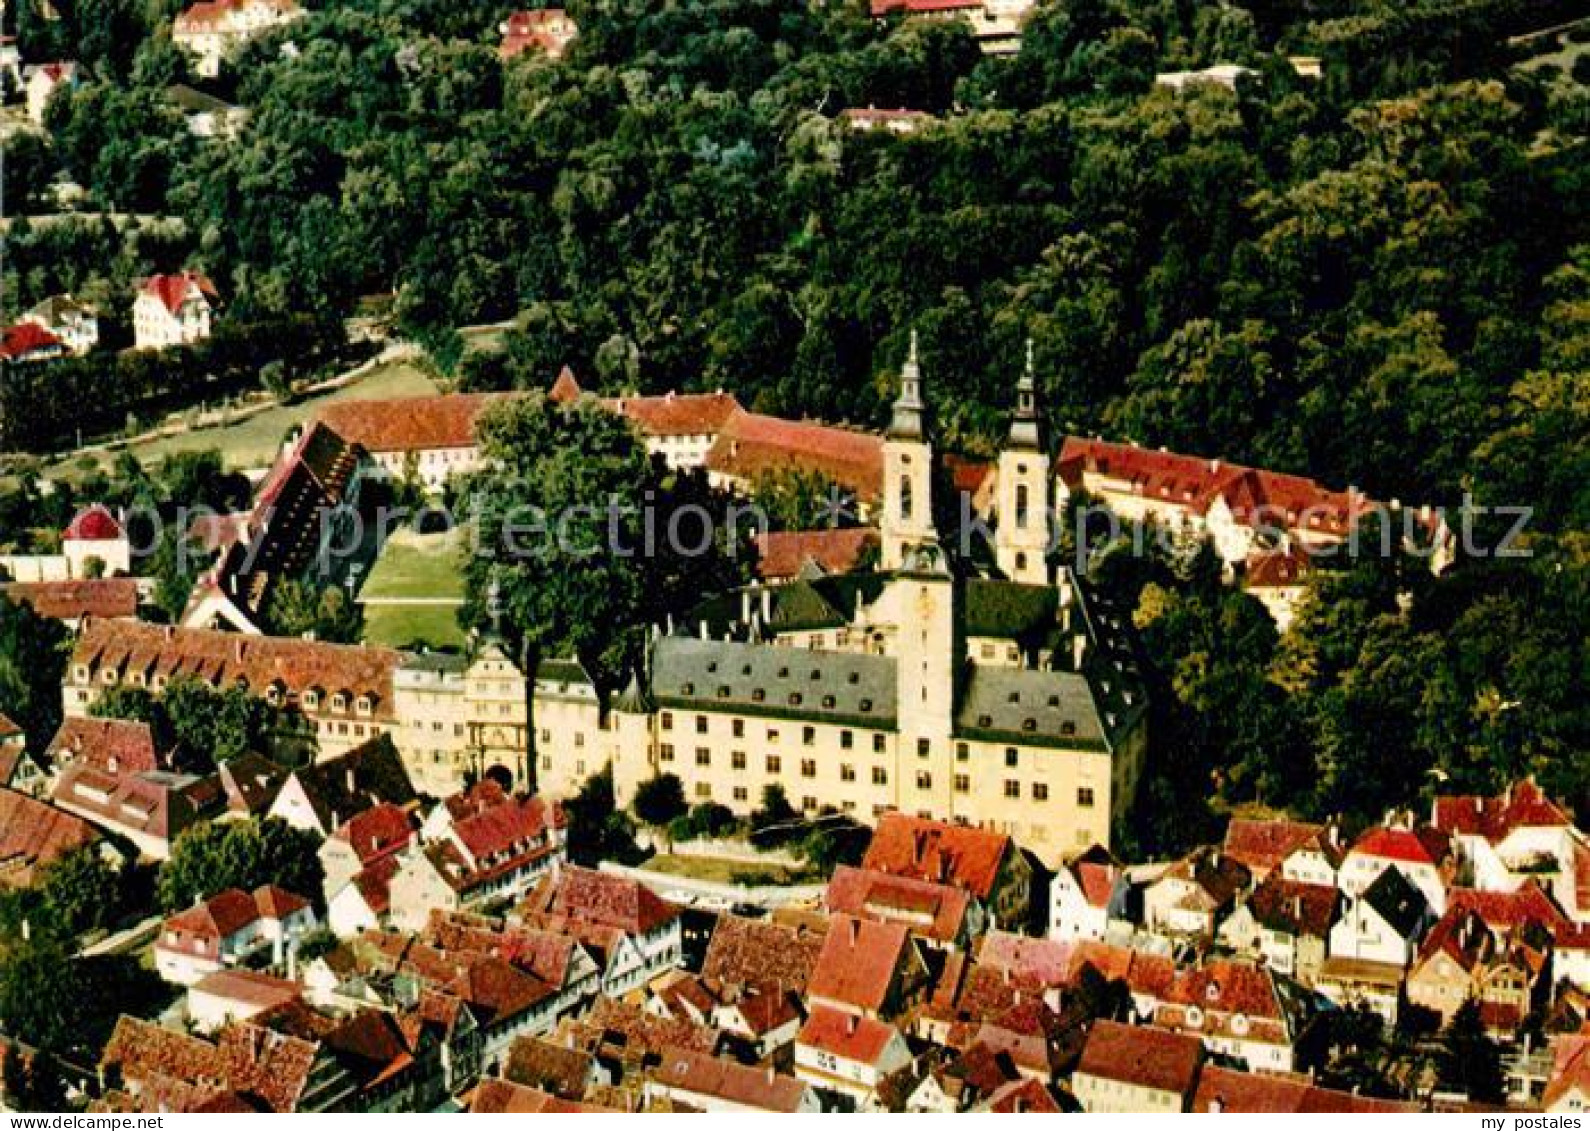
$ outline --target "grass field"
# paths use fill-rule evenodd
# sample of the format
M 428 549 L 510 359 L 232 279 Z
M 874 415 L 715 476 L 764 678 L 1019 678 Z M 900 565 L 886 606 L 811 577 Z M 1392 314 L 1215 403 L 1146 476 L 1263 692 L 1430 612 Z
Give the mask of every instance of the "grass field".
M 73 479 L 85 471 L 82 461 L 92 458 L 107 469 L 121 451 L 131 451 L 145 467 L 157 466 L 166 456 L 187 451 L 220 450 L 228 470 L 248 470 L 267 466 L 273 461 L 288 429 L 315 416 L 326 404 L 341 400 L 418 396 L 437 392 L 434 382 L 420 369 L 408 361 L 394 361 L 377 367 L 353 383 L 323 396 L 308 398 L 290 405 L 272 407 L 239 421 L 136 442 L 111 453 L 100 452 L 85 456 L 69 456 L 47 468 L 45 475 Z
M 779 885 L 800 882 L 804 879 L 798 872 L 780 865 L 751 863 L 723 858 L 658 854 L 645 862 L 642 868 L 667 875 L 698 879 L 703 881 L 730 884 L 744 884 L 748 879 L 759 885 Z
M 395 647 L 405 647 L 422 643 L 437 647 L 463 644 L 466 636 L 456 623 L 456 611 L 464 596 L 463 579 L 458 565 L 462 542 L 459 533 L 422 535 L 406 529 L 392 534 L 360 592 L 360 601 L 364 605 L 367 643 Z

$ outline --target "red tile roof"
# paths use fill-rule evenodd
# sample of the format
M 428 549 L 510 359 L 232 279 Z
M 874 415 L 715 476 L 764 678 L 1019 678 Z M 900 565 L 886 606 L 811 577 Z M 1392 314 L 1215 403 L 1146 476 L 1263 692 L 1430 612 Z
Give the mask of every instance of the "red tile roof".
M 1246 559 L 1242 585 L 1247 589 L 1285 589 L 1303 585 L 1313 568 L 1313 560 L 1307 551 L 1295 543 L 1290 543 L 1285 548 L 1254 552 Z
M 166 761 L 157 754 L 152 730 L 148 724 L 131 720 L 83 717 L 65 718 L 46 752 L 50 763 L 59 767 L 76 764 L 87 765 L 111 774 L 148 772 L 168 768 Z
M 199 0 L 177 16 L 174 26 L 175 31 L 183 33 L 199 33 L 211 31 L 214 27 L 247 7 L 260 6 L 272 8 L 277 17 L 290 15 L 300 11 L 296 0 Z
M 214 302 L 219 296 L 213 284 L 206 276 L 194 271 L 185 271 L 177 274 L 158 274 L 145 279 L 140 293 L 157 298 L 172 315 L 178 315 L 185 303 L 193 299 L 202 299 Z M 229 0 L 213 0 L 212 4 L 198 4 L 192 11 L 207 8 L 227 7 Z M 178 19 L 179 26 L 186 15 Z
M 966 928 L 970 898 L 966 892 L 947 886 L 840 865 L 835 871 L 826 890 L 825 903 L 830 911 L 875 921 L 900 923 L 914 933 L 938 942 L 952 943 L 961 938 Z
M 893 1025 L 820 1005 L 813 1007 L 797 1038 L 799 1044 L 830 1053 L 839 1058 L 867 1065 L 877 1065 L 886 1047 L 900 1035 Z
M 1012 848 L 1010 837 L 989 831 L 892 813 L 882 816 L 861 866 L 867 869 L 958 887 L 985 901 L 991 898 L 1002 866 Z
M 867 503 L 881 494 L 883 475 L 882 440 L 877 436 L 809 421 L 791 421 L 742 411 L 727 419 L 706 458 L 706 467 L 717 474 L 752 483 L 769 475 L 792 471 L 822 475 Z
M 1114 1082 L 1186 1096 L 1193 1090 L 1203 1058 L 1203 1047 L 1199 1038 L 1145 1026 L 1134 1026 L 1101 1019 L 1096 1022 L 1088 1035 L 1076 1073 Z
M 118 541 L 126 536 L 121 524 L 106 507 L 100 504 L 94 504 L 77 513 L 63 533 L 63 541 Z
M 266 1010 L 296 1000 L 301 996 L 302 986 L 298 983 L 244 968 L 227 968 L 207 974 L 192 987 L 192 992 L 211 995 Z
M 799 1110 L 808 1092 L 807 1085 L 794 1077 L 778 1074 L 772 1068 L 762 1069 L 687 1049 L 669 1048 L 661 1053 L 661 1062 L 653 1072 L 653 1080 L 662 1087 L 699 1095 L 743 1107 L 772 1112 L 793 1113 Z
M 581 1101 L 571 1101 L 531 1088 L 493 1077 L 488 1077 L 481 1080 L 472 1093 L 468 1111 L 477 1114 L 534 1114 L 617 1113 L 618 1109 Z
M 991 1093 L 978 1109 L 996 1113 L 1009 1114 L 1057 1113 L 1062 1110 L 1050 1091 L 1039 1081 L 1028 1078 L 1021 1078 L 1005 1084 Z
M 1436 828 L 1448 833 L 1483 837 L 1493 843 L 1500 842 L 1518 828 L 1572 828 L 1573 822 L 1566 812 L 1543 792 L 1533 780 L 1526 779 L 1516 783 L 1496 797 L 1462 796 L 1436 798 L 1432 823 Z
M 1344 1112 L 1399 1113 L 1412 1114 L 1421 1109 L 1415 1104 L 1373 1098 L 1316 1086 L 1305 1078 L 1252 1073 L 1207 1064 L 1201 1072 L 1198 1087 L 1188 1110 L 1197 1113 L 1268 1114 Z
M 1584 1097 L 1590 1097 L 1590 1035 L 1560 1036 L 1556 1042 L 1553 1059 L 1553 1066 L 1541 1102 L 1542 1108 L 1550 1108 L 1576 1088 Z
M 49 330 L 33 322 L 23 322 L 6 328 L 0 332 L 0 358 L 13 361 L 20 361 L 35 353 L 54 353 L 64 350 L 64 344 L 60 338 Z
M 1326 939 L 1336 920 L 1341 901 L 1340 893 L 1335 887 L 1303 883 L 1284 879 L 1278 872 L 1272 872 L 1251 895 L 1248 905 L 1256 922 L 1269 930 L 1295 936 Z
M 543 844 L 561 817 L 561 813 L 541 797 L 509 797 L 495 783 L 488 781 L 448 801 L 454 820 L 453 833 L 480 868 L 507 854 Z
M 134 617 L 138 613 L 139 583 L 135 578 L 102 578 L 43 582 L 0 584 L 0 593 L 18 603 L 28 604 L 38 616 L 62 621 L 79 622 L 86 618 L 113 619 Z
M 124 621 L 91 620 L 82 626 L 72 655 L 72 667 L 86 666 L 91 684 L 102 685 L 101 672 L 112 669 L 122 681 L 136 671 L 148 686 L 158 677 L 194 676 L 218 688 L 242 683 L 254 694 L 263 696 L 273 684 L 292 697 L 314 689 L 326 698 L 339 691 L 350 694 L 350 716 L 354 699 L 363 694 L 372 697 L 374 721 L 391 719 L 393 674 L 402 656 L 396 651 L 285 638 L 255 637 L 204 629 L 186 629 Z
M 645 435 L 657 437 L 678 437 L 716 435 L 722 431 L 729 420 L 742 411 L 738 402 L 732 395 L 721 392 L 706 394 L 682 394 L 669 392 L 663 395 L 604 398 L 604 405 L 620 413 L 637 425 Z
M 1332 850 L 1327 831 L 1322 825 L 1286 820 L 1264 820 L 1233 818 L 1228 825 L 1223 848 L 1226 854 L 1261 876 L 1281 866 L 1288 857 L 1299 850 L 1316 849 L 1324 853 L 1333 865 L 1339 863 L 1340 853 Z
M 376 860 L 403 849 L 414 839 L 415 833 L 410 813 L 400 806 L 387 802 L 381 802 L 347 820 L 332 834 L 333 838 L 348 844 L 363 865 L 368 866 Z
M 1568 918 L 1536 881 L 1531 878 L 1512 892 L 1481 891 L 1467 888 L 1451 888 L 1448 893 L 1448 910 L 1463 909 L 1475 912 L 1493 932 L 1502 935 L 1520 926 L 1537 925 L 1553 931 L 1568 924 Z
M 373 400 L 345 400 L 330 404 L 321 410 L 318 419 L 340 437 L 373 453 L 411 452 L 472 448 L 476 442 L 475 428 L 480 414 L 489 405 L 515 394 L 461 394 Z
M 76 847 L 97 844 L 101 835 L 87 821 L 11 789 L 0 788 L 0 886 L 23 887 L 31 884 L 39 869 L 51 863 Z
M 858 919 L 851 915 L 838 914 L 833 917 L 824 945 L 808 984 L 808 995 L 870 1011 L 882 1010 L 910 952 L 911 945 L 907 928 L 901 924 Z
M 1025 978 L 1044 988 L 1065 986 L 1075 979 L 1076 946 L 1049 939 L 1037 938 L 1000 931 L 991 931 L 984 935 L 978 946 L 978 964 Z
M 252 896 L 239 889 L 228 889 L 189 909 L 168 918 L 162 932 L 162 943 L 166 932 L 178 932 L 185 935 L 215 940 L 231 937 L 255 923 L 260 917 L 259 909 Z
M 517 11 L 511 14 L 503 26 L 503 41 L 500 48 L 500 57 L 505 60 L 513 59 L 532 48 L 537 48 L 553 59 L 560 58 L 575 33 L 574 25 L 563 8 L 547 8 L 529 11 Z
M 846 573 L 856 568 L 867 550 L 878 545 L 879 532 L 869 527 L 825 530 L 768 532 L 757 538 L 759 576 L 768 580 L 787 580 L 798 576 L 810 561 L 827 573 Z
M 519 909 L 529 922 L 531 915 L 546 915 L 584 921 L 618 929 L 630 935 L 650 934 L 678 918 L 681 909 L 658 895 L 646 886 L 631 879 L 570 865 L 545 878 Z
M 1414 864 L 1438 865 L 1450 855 L 1450 842 L 1446 833 L 1428 826 L 1411 829 L 1398 827 L 1378 826 L 1365 832 L 1352 846 L 1349 854 L 1369 856 Z
M 764 921 L 719 914 L 700 972 L 704 978 L 735 988 L 767 987 L 804 993 L 823 946 L 825 933 Z

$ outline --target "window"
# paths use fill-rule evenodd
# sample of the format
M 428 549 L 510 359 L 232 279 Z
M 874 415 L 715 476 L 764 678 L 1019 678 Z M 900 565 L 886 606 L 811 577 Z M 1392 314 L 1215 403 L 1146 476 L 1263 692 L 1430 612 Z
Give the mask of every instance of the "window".
M 800 773 L 803 778 L 814 778 L 816 775 L 816 765 L 815 760 L 809 759 L 802 759 L 800 766 Z
M 919 790 L 930 790 L 932 787 L 932 774 L 926 771 L 918 771 L 916 778 L 916 785 Z
M 1007 768 L 1016 768 L 1018 764 L 1019 758 L 1018 749 L 1011 747 L 1007 747 L 1004 752 L 1005 764 Z
M 1032 787 L 1032 796 L 1035 801 L 1047 801 L 1049 797 L 1049 789 L 1047 783 L 1034 783 Z
M 931 749 L 930 740 L 923 738 L 918 740 L 917 747 L 917 751 L 919 758 L 926 758 L 930 755 Z
M 712 792 L 711 784 L 706 782 L 699 782 L 695 784 L 694 791 L 696 797 L 710 800 Z
M 766 740 L 768 744 L 778 744 L 780 740 L 780 732 L 777 728 L 769 727 L 766 733 Z
M 660 760 L 664 762 L 674 762 L 675 750 L 673 745 L 668 743 L 660 744 Z
M 842 749 L 848 750 L 853 748 L 854 742 L 853 743 L 854 735 L 850 730 L 842 730 L 840 736 Z
M 803 745 L 810 746 L 815 745 L 816 732 L 814 726 L 804 726 L 802 732 L 802 739 Z
M 1024 484 L 1018 484 L 1016 488 L 1016 507 L 1015 522 L 1018 527 L 1025 528 L 1028 524 L 1029 496 L 1028 487 Z
M 673 715 L 671 711 L 665 711 L 661 713 L 660 722 L 660 729 L 667 731 L 673 729 Z
M 1077 803 L 1079 807 L 1086 808 L 1093 808 L 1095 801 L 1095 796 L 1093 787 L 1080 787 L 1077 792 Z
M 766 759 L 766 773 L 775 775 L 781 773 L 781 757 L 778 755 L 768 755 Z
M 959 741 L 956 745 L 956 761 L 965 762 L 969 760 L 969 747 L 967 743 Z
M 849 764 L 842 764 L 840 768 L 840 777 L 842 782 L 854 782 L 856 777 L 854 766 Z
M 1021 795 L 1020 782 L 1013 780 L 1006 780 L 1003 784 L 1003 790 L 1005 798 L 1014 799 L 1019 799 Z
M 743 719 L 734 719 L 732 722 L 732 733 L 733 737 L 738 738 L 744 737 L 745 727 Z
M 811 796 L 803 796 L 801 802 L 801 809 L 805 812 L 814 812 L 818 807 L 816 798 Z
M 882 767 L 873 767 L 871 775 L 873 784 L 877 786 L 883 786 L 887 785 L 887 770 Z
M 695 722 L 696 734 L 707 734 L 709 731 L 709 719 L 704 715 L 697 715 Z
M 747 758 L 744 751 L 735 751 L 731 753 L 731 765 L 734 770 L 742 770 L 746 769 L 747 763 Z
M 899 509 L 901 519 L 907 521 L 911 520 L 913 511 L 913 492 L 912 483 L 909 478 L 902 477 L 900 485 L 899 498 Z
M 733 787 L 733 796 L 736 801 L 743 802 L 748 801 L 748 791 L 746 787 L 740 786 Z
M 874 753 L 884 753 L 886 749 L 886 740 L 884 734 L 874 734 L 872 744 Z
M 585 737 L 583 732 L 577 732 L 574 736 L 574 746 L 577 748 L 583 748 L 585 743 L 584 741 Z
M 954 776 L 953 784 L 955 792 L 964 794 L 969 792 L 970 784 L 969 775 L 963 773 L 959 773 Z
M 710 748 L 704 747 L 697 747 L 695 750 L 695 764 L 698 766 L 710 766 L 711 762 Z

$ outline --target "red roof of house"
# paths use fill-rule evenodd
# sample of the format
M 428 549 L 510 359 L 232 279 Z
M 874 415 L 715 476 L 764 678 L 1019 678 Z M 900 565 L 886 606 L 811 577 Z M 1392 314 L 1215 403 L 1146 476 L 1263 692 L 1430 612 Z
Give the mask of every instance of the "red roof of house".
M 1365 832 L 1352 846 L 1350 854 L 1365 855 L 1413 864 L 1439 865 L 1450 853 L 1450 842 L 1446 833 L 1428 826 L 1421 826 L 1415 829 L 1397 827 L 1377 826 Z
M 1075 946 L 1046 938 L 1037 938 L 1000 931 L 989 931 L 980 941 L 977 954 L 978 964 L 1025 978 L 1046 989 L 1069 984 L 1075 976 L 1073 969 Z
M 256 889 L 252 894 L 259 916 L 266 919 L 281 920 L 310 907 L 310 901 L 273 884 L 267 884 Z
M 281 1005 L 299 998 L 303 989 L 298 983 L 244 968 L 227 968 L 206 974 L 193 988 L 193 992 L 208 994 L 263 1009 Z
M 1331 852 L 1326 829 L 1322 825 L 1286 820 L 1262 820 L 1233 818 L 1228 825 L 1223 848 L 1224 852 L 1257 874 L 1263 874 L 1280 867 L 1289 856 L 1302 849 L 1313 848 L 1325 852 L 1333 865 L 1339 862 L 1339 853 Z
M 1325 940 L 1336 920 L 1341 898 L 1339 891 L 1333 886 L 1303 883 L 1284 879 L 1279 872 L 1272 872 L 1253 893 L 1248 904 L 1256 922 L 1272 931 Z
M 824 1051 L 843 1059 L 867 1065 L 877 1064 L 890 1042 L 898 1036 L 898 1031 L 891 1024 L 862 1017 L 823 1005 L 813 1007 L 797 1038 L 799 1044 Z
M 719 914 L 702 965 L 701 976 L 731 987 L 763 987 L 804 993 L 823 946 L 825 933 L 762 920 L 747 919 L 727 914 Z
M 1199 1038 L 1145 1026 L 1135 1026 L 1099 1019 L 1089 1032 L 1076 1073 L 1096 1078 L 1185 1096 L 1193 1089 L 1203 1058 L 1203 1047 Z
M 1007 1083 L 992 1091 L 978 1109 L 1003 1114 L 1059 1113 L 1061 1109 L 1054 1097 L 1042 1083 L 1033 1079 L 1024 1077 Z
M 202 32 L 210 30 L 211 26 L 225 21 L 230 15 L 251 6 L 266 6 L 272 8 L 279 17 L 295 13 L 300 10 L 296 0 L 199 0 L 177 16 L 173 29 L 179 32 Z
M 1294 542 L 1285 547 L 1271 550 L 1256 551 L 1247 558 L 1243 576 L 1243 586 L 1248 589 L 1292 588 L 1304 584 L 1313 567 L 1313 559 L 1303 547 Z
M 602 403 L 632 421 L 648 436 L 693 436 L 716 435 L 730 418 L 742 411 L 738 401 L 730 394 L 720 392 L 708 394 L 679 394 L 671 392 L 663 395 L 608 398 Z
M 38 616 L 56 620 L 78 622 L 88 617 L 107 619 L 127 619 L 137 615 L 139 592 L 137 578 L 109 578 L 0 584 L 0 593 L 18 603 L 27 604 Z
M 472 448 L 476 442 L 476 426 L 481 412 L 488 406 L 515 394 L 486 393 L 412 397 L 376 400 L 345 400 L 331 403 L 320 411 L 319 420 L 347 442 L 358 444 L 371 453 L 411 452 Z
M 830 911 L 875 921 L 900 923 L 916 934 L 940 942 L 953 942 L 960 938 L 965 927 L 970 898 L 964 891 L 943 885 L 840 865 L 834 872 L 825 894 L 825 903 Z
M 511 797 L 489 779 L 476 785 L 473 789 L 448 800 L 448 808 L 454 819 L 453 833 L 479 865 L 500 854 L 529 847 L 544 840 L 557 818 L 554 808 L 540 797 Z
M 1513 785 L 1496 797 L 1460 796 L 1436 798 L 1432 822 L 1437 829 L 1453 834 L 1480 836 L 1495 844 L 1519 828 L 1555 828 L 1572 827 L 1573 822 L 1565 811 L 1545 794 L 1533 780 L 1526 779 Z
M 570 865 L 545 878 L 521 906 L 521 914 L 557 916 L 594 923 L 635 935 L 651 933 L 677 918 L 682 911 L 678 906 L 664 899 L 643 884 L 628 878 Z
M 1123 483 L 1143 498 L 1177 505 L 1202 515 L 1219 498 L 1224 498 L 1238 523 L 1277 527 L 1333 537 L 1345 536 L 1359 517 L 1376 506 L 1362 494 L 1332 491 L 1305 477 L 1248 468 L 1228 462 L 1073 436 L 1065 439 L 1057 465 L 1057 473 L 1070 487 L 1079 485 L 1085 472 Z
M 157 274 L 145 280 L 141 289 L 142 293 L 159 299 L 171 315 L 177 315 L 187 302 L 196 299 L 217 300 L 218 293 L 212 282 L 203 274 L 192 271 L 184 271 L 177 274 Z M 226 4 L 228 0 L 214 0 L 217 6 Z M 206 7 L 202 4 L 195 7 Z
M 1463 909 L 1474 911 L 1493 931 L 1504 933 L 1516 927 L 1533 924 L 1553 930 L 1568 923 L 1568 918 L 1533 878 L 1511 892 L 1484 891 L 1453 887 L 1448 892 L 1448 910 Z
M 468 1112 L 478 1114 L 545 1114 L 554 1115 L 584 1113 L 617 1113 L 618 1109 L 587 1102 L 570 1100 L 494 1077 L 486 1077 L 481 1079 L 471 1094 Z
M 1197 1113 L 1275 1114 L 1288 1113 L 1363 1112 L 1412 1113 L 1421 1109 L 1414 1104 L 1375 1098 L 1319 1087 L 1306 1078 L 1247 1072 L 1208 1064 L 1203 1068 L 1190 1111 Z
M 6 328 L 0 332 L 0 358 L 16 361 L 25 359 L 29 354 L 64 349 L 64 344 L 61 339 L 49 330 L 33 322 L 23 322 Z
M 801 1080 L 766 1069 L 739 1064 L 734 1061 L 687 1049 L 669 1048 L 661 1053 L 661 1062 L 653 1072 L 654 1082 L 663 1087 L 709 1097 L 738 1106 L 773 1112 L 793 1113 L 799 1110 L 809 1088 Z
M 953 11 L 970 10 L 981 10 L 983 6 L 982 0 L 871 0 L 870 10 L 873 17 L 879 18 L 897 11 L 908 15 L 917 14 L 933 14 Z
M 151 772 L 165 767 L 155 747 L 152 729 L 145 723 L 131 720 L 82 717 L 67 717 L 62 723 L 47 751 L 48 760 L 54 765 L 85 764 L 111 774 Z
M 76 847 L 98 843 L 101 835 L 88 822 L 29 796 L 9 789 L 0 788 L 0 886 L 26 887 L 31 883 L 38 869 L 49 864 Z
M 0 712 L 0 741 L 24 734 L 21 727 L 2 712 Z
M 990 898 L 1011 845 L 1008 835 L 894 813 L 882 816 L 861 866 L 867 869 L 958 887 L 985 901 Z
M 767 580 L 783 580 L 796 578 L 810 561 L 829 574 L 848 572 L 856 568 L 866 550 L 878 544 L 879 536 L 876 529 L 868 527 L 824 530 L 768 532 L 757 538 L 759 576 Z
M 883 475 L 882 440 L 877 436 L 809 421 L 793 421 L 742 411 L 726 420 L 705 461 L 710 472 L 753 483 L 766 476 L 786 472 L 801 472 L 824 476 L 863 501 L 872 501 L 881 494 Z
M 909 932 L 903 924 L 867 920 L 844 914 L 832 916 L 831 926 L 808 985 L 808 995 L 874 1011 L 882 1008 L 908 954 Z
M 94 504 L 78 512 L 63 533 L 63 541 L 118 541 L 125 537 L 124 527 L 107 508 L 100 504 Z
M 538 48 L 554 59 L 559 58 L 575 33 L 574 25 L 563 8 L 547 8 L 537 10 L 512 12 L 504 24 L 500 56 L 505 60 L 514 58 L 533 47 Z
M 409 812 L 391 802 L 381 802 L 349 819 L 332 834 L 334 838 L 349 844 L 362 865 L 368 866 L 375 860 L 405 848 L 414 839 L 414 828 Z
M 171 931 L 212 939 L 223 939 L 236 934 L 257 921 L 261 916 L 260 909 L 252 895 L 239 889 L 227 889 L 185 911 L 167 918 L 163 933 Z

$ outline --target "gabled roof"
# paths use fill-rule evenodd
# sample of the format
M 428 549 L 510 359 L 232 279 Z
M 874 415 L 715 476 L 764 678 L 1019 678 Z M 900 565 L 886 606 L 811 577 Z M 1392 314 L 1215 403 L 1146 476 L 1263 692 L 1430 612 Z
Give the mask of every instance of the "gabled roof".
M 877 1011 L 885 1005 L 891 988 L 908 957 L 911 944 L 907 928 L 901 924 L 866 920 L 843 914 L 832 916 L 830 929 L 808 985 L 808 996 L 822 998 L 870 1011 Z
M 821 475 L 868 503 L 881 493 L 883 477 L 882 440 L 877 436 L 809 421 L 793 421 L 741 411 L 727 419 L 706 458 L 706 468 L 717 474 L 751 482 L 773 474 L 794 471 Z
M 826 1006 L 818 1005 L 813 1007 L 797 1038 L 799 1044 L 830 1053 L 839 1058 L 867 1065 L 876 1065 L 891 1042 L 900 1038 L 898 1030 L 891 1024 L 863 1017 Z
M 1203 1046 L 1198 1038 L 1146 1026 L 1135 1026 L 1099 1019 L 1089 1033 L 1076 1073 L 1104 1080 L 1186 1096 L 1193 1090 L 1203 1058 Z
M 735 988 L 767 987 L 804 993 L 823 946 L 825 934 L 763 920 L 745 919 L 725 913 L 718 916 L 700 972 L 704 978 Z
M 618 1109 L 591 1103 L 572 1101 L 495 1077 L 482 1078 L 472 1092 L 468 1112 L 479 1114 L 534 1114 L 617 1113 Z
M 543 879 L 521 906 L 520 912 L 529 922 L 532 915 L 549 915 L 584 921 L 617 929 L 632 935 L 647 935 L 679 917 L 682 910 L 639 882 L 623 877 L 571 865 Z
M 66 541 L 119 541 L 126 537 L 122 523 L 102 504 L 93 504 L 78 512 L 61 536 Z
M 157 754 L 152 730 L 148 724 L 134 720 L 86 717 L 68 717 L 63 720 L 46 753 L 49 762 L 58 767 L 76 764 L 90 766 L 110 774 L 147 772 L 169 768 L 168 763 Z
M 326 405 L 319 414 L 319 421 L 345 440 L 373 453 L 413 452 L 472 448 L 476 443 L 476 427 L 480 414 L 488 405 L 515 395 L 486 393 L 412 397 L 376 400 L 343 400 Z
M 250 752 L 234 757 L 219 767 L 218 774 L 227 797 L 227 807 L 231 812 L 243 815 L 261 815 L 268 810 L 289 774 L 287 769 L 261 755 Z
M 212 302 L 218 300 L 218 293 L 212 282 L 203 274 L 192 271 L 184 271 L 177 274 L 157 274 L 146 279 L 139 290 L 141 294 L 159 300 L 169 313 L 174 316 L 180 313 L 184 305 L 191 301 Z M 225 0 L 215 0 L 219 4 Z
M 350 818 L 331 834 L 331 838 L 348 844 L 362 865 L 367 866 L 376 860 L 406 847 L 414 838 L 415 832 L 410 812 L 390 802 L 380 802 Z
M 1233 818 L 1228 825 L 1223 848 L 1224 853 L 1257 873 L 1266 873 L 1281 866 L 1288 857 L 1301 850 L 1319 850 L 1333 866 L 1340 862 L 1341 852 L 1333 847 L 1327 830 L 1324 825 L 1280 819 L 1266 820 Z
M 1569 1093 L 1576 1090 L 1586 1097 L 1590 1097 L 1590 1035 L 1563 1036 L 1557 1039 L 1551 1072 L 1541 1102 L 1542 1107 L 1549 1110 Z
M 63 621 L 80 622 L 88 618 L 131 618 L 137 614 L 139 599 L 139 581 L 134 578 L 117 577 L 21 583 L 0 584 L 0 592 L 15 602 L 28 604 L 38 616 Z
M 1207 1064 L 1201 1071 L 1198 1087 L 1188 1110 L 1195 1113 L 1260 1114 L 1350 1112 L 1411 1114 L 1422 1110 L 1415 1104 L 1375 1098 L 1316 1086 L 1306 1078 L 1248 1072 Z
M 293 778 L 297 780 L 323 828 L 334 829 L 342 822 L 383 802 L 403 807 L 414 803 L 417 797 L 390 736 L 384 734 L 340 756 L 293 771 Z
M 680 1048 L 668 1048 L 661 1053 L 661 1062 L 654 1071 L 653 1079 L 661 1086 L 712 1098 L 738 1106 L 773 1112 L 793 1113 L 799 1110 L 809 1088 L 800 1080 L 765 1069 L 743 1065 L 727 1059 Z
M 966 892 L 949 886 L 840 865 L 833 874 L 825 894 L 825 903 L 829 910 L 868 920 L 900 923 L 914 933 L 941 943 L 950 943 L 960 939 L 965 928 L 970 899 Z
M 26 360 L 30 354 L 62 351 L 65 345 L 60 338 L 48 329 L 34 322 L 21 322 L 5 328 L 0 334 L 0 358 L 13 361 Z
M 96 844 L 101 838 L 99 832 L 84 820 L 24 794 L 0 787 L 0 886 L 25 887 L 32 883 L 38 870 L 79 846 Z
M 1248 905 L 1256 922 L 1267 929 L 1289 935 L 1325 939 L 1336 921 L 1341 901 L 1340 892 L 1334 887 L 1286 880 L 1277 872 L 1272 872 L 1251 895 Z
M 862 863 L 864 869 L 958 887 L 985 901 L 992 896 L 1002 866 L 1012 849 L 1010 838 L 1002 834 L 890 812 L 881 818 Z
M 1493 843 L 1499 843 L 1517 828 L 1572 828 L 1574 823 L 1561 806 L 1547 796 L 1531 778 L 1513 784 L 1496 797 L 1462 796 L 1436 798 L 1432 822 L 1438 830 L 1456 835 L 1480 836 Z
M 779 531 L 762 534 L 757 539 L 759 577 L 766 579 L 793 579 L 814 564 L 821 573 L 829 574 L 849 572 L 858 566 L 865 551 L 879 543 L 879 533 L 870 526 L 806 531 Z
M 571 1048 L 534 1036 L 523 1036 L 513 1041 L 503 1073 L 506 1080 L 571 1100 L 582 1099 L 593 1074 L 594 1059 L 588 1052 Z
M 1438 866 L 1451 855 L 1450 836 L 1444 831 L 1428 826 L 1412 828 L 1381 825 L 1365 831 L 1351 847 L 1347 855 L 1370 856 L 1415 865 Z

